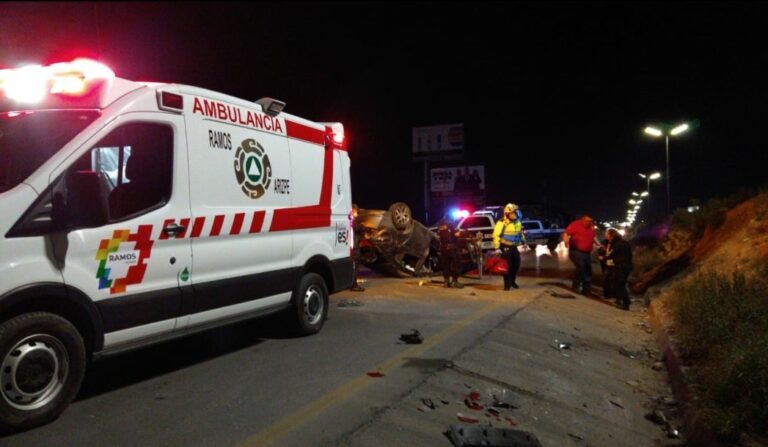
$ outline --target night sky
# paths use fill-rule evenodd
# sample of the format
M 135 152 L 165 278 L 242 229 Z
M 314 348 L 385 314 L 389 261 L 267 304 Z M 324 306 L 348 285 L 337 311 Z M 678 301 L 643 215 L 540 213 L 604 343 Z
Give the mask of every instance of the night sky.
M 765 123 L 768 98 L 768 6 L 760 3 L 724 3 L 409 3 L 105 4 L 0 4 L 0 67 L 12 67 L 24 62 L 44 63 L 88 55 L 107 63 L 119 76 L 132 80 L 175 82 L 204 87 L 248 99 L 271 96 L 288 102 L 286 111 L 315 121 L 343 121 L 349 138 L 354 200 L 363 208 L 386 208 L 392 201 L 410 202 L 417 217 L 423 216 L 422 166 L 411 160 L 411 127 L 464 122 L 467 164 L 485 164 L 488 204 L 540 204 L 566 219 L 584 210 L 606 220 L 623 218 L 630 192 L 643 190 L 647 184 L 636 173 L 664 169 L 664 142 L 641 133 L 647 124 L 698 119 L 701 127 L 670 142 L 673 205 L 687 205 L 690 199 L 727 195 L 740 187 L 768 185 Z M 650 186 L 655 203 L 665 203 L 664 182 Z

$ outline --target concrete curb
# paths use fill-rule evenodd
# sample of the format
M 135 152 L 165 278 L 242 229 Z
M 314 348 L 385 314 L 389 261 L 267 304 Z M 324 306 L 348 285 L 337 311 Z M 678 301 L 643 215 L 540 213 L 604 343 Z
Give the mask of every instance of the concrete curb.
M 686 379 L 685 367 L 670 335 L 670 325 L 666 316 L 655 307 L 652 300 L 648 305 L 648 314 L 655 337 L 662 353 L 662 361 L 666 367 L 671 387 L 675 398 L 682 403 L 682 414 L 687 443 L 689 446 L 716 447 L 721 446 L 712 430 L 704 422 L 692 402 L 694 396 Z

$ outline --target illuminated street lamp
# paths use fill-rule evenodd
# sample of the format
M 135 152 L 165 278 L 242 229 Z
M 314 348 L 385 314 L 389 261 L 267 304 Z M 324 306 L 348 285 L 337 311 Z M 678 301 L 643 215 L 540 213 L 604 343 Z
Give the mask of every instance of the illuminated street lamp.
M 638 173 L 639 176 L 647 181 L 647 186 L 646 191 L 639 195 L 644 197 L 649 195 L 650 187 L 650 180 L 657 180 L 661 178 L 661 173 L 657 172 L 651 173 Z M 649 200 L 649 212 L 650 210 L 650 197 Z
M 650 181 L 652 180 L 656 180 L 661 178 L 661 173 L 657 172 L 647 174 L 641 173 L 637 174 L 642 178 L 647 180 L 647 187 L 646 192 L 649 193 L 650 187 Z
M 667 213 L 669 213 L 671 205 L 670 192 L 670 178 L 669 155 L 669 137 L 679 135 L 691 129 L 688 123 L 683 123 L 676 126 L 664 126 L 660 128 L 648 126 L 644 129 L 644 132 L 649 135 L 655 137 L 665 136 L 666 162 L 666 172 L 667 194 Z

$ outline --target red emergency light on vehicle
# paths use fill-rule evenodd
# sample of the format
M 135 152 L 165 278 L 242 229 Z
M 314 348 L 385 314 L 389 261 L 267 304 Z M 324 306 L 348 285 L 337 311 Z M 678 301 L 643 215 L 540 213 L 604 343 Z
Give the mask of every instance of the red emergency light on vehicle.
M 98 81 L 113 79 L 115 75 L 109 68 L 102 64 L 88 59 L 76 59 L 67 63 L 57 63 L 49 66 L 31 65 L 15 69 L 0 70 L 0 89 L 8 99 L 23 103 L 35 103 L 44 100 L 47 94 L 60 95 L 79 96 L 84 94 Z
M 138 87 L 136 83 L 117 79 L 113 71 L 104 64 L 88 59 L 80 58 L 69 62 L 61 62 L 45 66 L 37 65 L 29 65 L 18 68 L 0 70 L 0 102 L 5 110 L 19 109 L 46 108 L 103 107 L 115 98 L 104 98 L 107 92 L 112 96 L 125 93 Z M 116 90 L 114 87 L 130 83 Z

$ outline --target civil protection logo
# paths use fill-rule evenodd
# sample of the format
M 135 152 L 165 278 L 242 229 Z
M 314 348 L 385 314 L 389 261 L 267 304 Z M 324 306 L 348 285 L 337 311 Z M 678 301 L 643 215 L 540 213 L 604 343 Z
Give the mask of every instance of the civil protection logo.
M 272 173 L 271 165 L 268 157 L 263 147 L 253 139 L 245 139 L 237 149 L 235 156 L 234 166 L 237 183 L 239 183 L 243 192 L 251 199 L 256 199 L 262 196 L 269 187 L 271 181 Z

